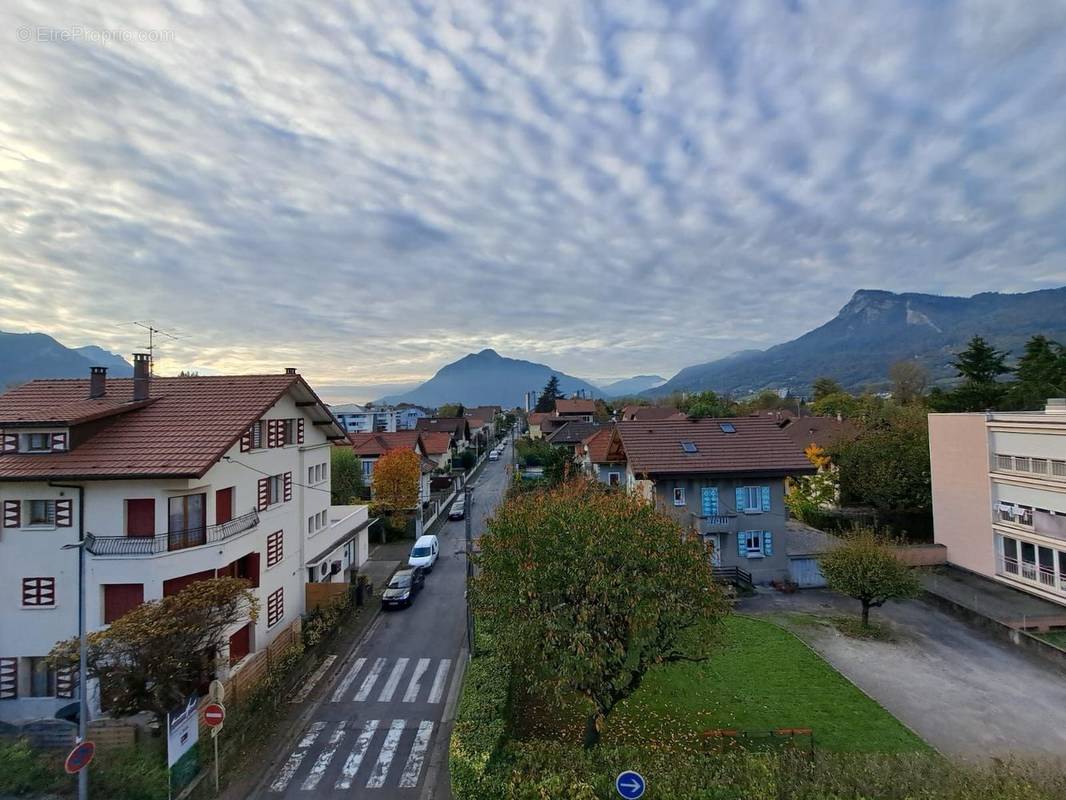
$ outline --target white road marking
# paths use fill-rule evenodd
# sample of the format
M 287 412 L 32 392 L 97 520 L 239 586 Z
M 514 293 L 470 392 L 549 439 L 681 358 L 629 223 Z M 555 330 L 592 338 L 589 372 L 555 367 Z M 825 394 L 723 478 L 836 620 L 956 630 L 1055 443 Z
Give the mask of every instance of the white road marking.
M 393 720 L 391 724 L 370 777 L 365 788 L 381 788 L 384 784 L 399 742 L 406 723 L 402 720 Z
M 408 760 L 401 775 L 399 782 L 399 788 L 413 788 L 417 787 L 423 763 L 434 725 L 433 721 L 422 721 L 419 725 L 410 752 Z
M 283 792 L 287 787 L 305 757 L 307 749 L 314 743 L 322 729 L 326 727 L 326 722 L 314 722 L 306 730 L 296 749 L 289 757 L 281 769 L 276 779 L 270 786 L 270 791 L 277 792 Z
M 349 790 L 379 724 L 379 720 L 368 720 L 359 735 L 343 766 L 341 774 L 335 785 L 335 789 Z
M 399 658 L 390 675 L 378 698 L 379 702 L 387 702 L 391 701 L 403 673 L 410 659 L 406 658 Z
M 386 658 L 378 658 L 365 678 L 361 687 L 353 699 L 356 702 L 363 702 L 367 700 L 386 662 Z
M 346 722 L 342 721 L 336 725 L 328 740 L 327 745 L 321 752 L 312 767 L 301 787 L 303 791 L 310 791 L 317 787 L 337 750 L 340 742 L 344 738 Z
M 443 694 L 451 664 L 451 659 L 442 659 L 439 664 L 430 692 L 428 700 L 429 704 L 435 704 L 440 702 Z
M 302 686 L 296 696 L 289 701 L 292 703 L 298 703 L 303 702 L 322 676 L 337 659 L 337 655 L 332 654 L 327 656 L 323 662 L 312 675 L 308 682 Z
M 416 701 L 421 688 L 421 678 L 428 668 L 431 659 L 427 658 L 421 658 L 418 662 L 403 698 L 403 702 L 408 703 Z
M 357 658 L 340 683 L 337 687 L 332 697 L 332 702 L 340 702 L 366 661 L 366 658 Z

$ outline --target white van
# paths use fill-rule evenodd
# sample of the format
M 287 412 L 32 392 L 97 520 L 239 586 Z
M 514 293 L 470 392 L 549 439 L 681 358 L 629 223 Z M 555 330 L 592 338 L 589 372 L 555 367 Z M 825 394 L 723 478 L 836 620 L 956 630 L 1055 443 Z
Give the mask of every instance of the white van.
M 439 543 L 436 535 L 427 534 L 418 538 L 409 555 L 408 563 L 414 567 L 421 567 L 427 573 L 432 571 L 439 553 Z

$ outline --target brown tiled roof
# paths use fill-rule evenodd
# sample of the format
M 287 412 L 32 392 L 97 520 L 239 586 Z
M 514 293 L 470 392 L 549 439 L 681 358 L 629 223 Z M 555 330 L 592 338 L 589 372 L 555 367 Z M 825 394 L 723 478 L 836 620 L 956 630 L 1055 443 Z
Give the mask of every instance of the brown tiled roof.
M 55 405 L 42 406 L 37 403 L 39 398 L 29 393 L 21 397 L 14 397 L 4 406 L 3 417 L 0 426 L 13 427 L 50 424 L 63 426 L 74 425 L 96 420 L 144 407 L 154 401 L 152 398 L 142 401 L 136 401 L 111 397 L 63 401 Z
M 416 431 L 400 431 L 396 432 L 358 433 L 348 433 L 348 438 L 355 453 L 361 456 L 379 456 L 390 451 L 400 449 L 408 449 L 414 451 L 420 439 L 420 434 Z
M 830 447 L 840 441 L 854 438 L 858 433 L 856 427 L 847 420 L 839 420 L 833 417 L 817 416 L 808 416 L 793 419 L 781 428 L 802 450 L 812 443 L 824 448 Z
M 560 445 L 566 444 L 573 445 L 581 443 L 591 434 L 601 427 L 603 423 L 586 422 L 579 420 L 570 420 L 565 422 L 548 437 L 548 441 L 553 444 Z
M 584 440 L 591 463 L 626 463 L 626 457 L 620 439 L 614 426 L 602 427 Z
M 467 419 L 462 417 L 425 417 L 417 420 L 416 425 L 416 430 L 420 432 L 435 431 L 446 431 L 460 438 L 465 439 L 470 427 Z
M 88 401 L 89 379 L 34 380 L 0 396 L 0 424 L 24 421 L 27 415 L 52 416 L 75 416 L 74 423 L 100 418 L 90 413 L 93 407 L 111 409 L 92 436 L 69 451 L 44 454 L 0 454 L 0 479 L 83 479 L 133 477 L 201 477 L 286 391 L 293 391 L 301 401 L 317 403 L 306 410 L 316 419 L 332 423 L 326 434 L 340 436 L 344 433 L 326 407 L 298 374 L 268 375 L 165 377 L 151 378 L 149 404 L 132 404 L 133 379 L 108 379 L 106 402 Z M 115 417 L 115 408 L 128 404 L 121 414 Z
M 752 416 L 724 419 L 711 419 L 619 422 L 617 426 L 631 470 L 637 475 L 726 473 L 793 474 L 814 472 L 814 468 L 794 441 L 770 419 Z M 692 442 L 696 448 L 696 453 L 685 452 L 682 442 Z M 731 424 L 737 432 L 729 433 L 722 430 L 722 424 Z
M 591 399 L 578 399 L 557 399 L 555 402 L 555 414 L 595 414 L 595 401 Z
M 538 425 L 542 424 L 544 420 L 551 418 L 551 414 L 547 412 L 529 412 L 527 420 L 529 425 Z
M 439 455 L 445 453 L 450 449 L 453 437 L 448 431 L 429 431 L 421 433 L 423 447 L 427 455 Z
M 540 427 L 542 434 L 546 436 L 557 430 L 572 421 L 570 418 L 552 416 L 550 415 L 540 421 Z
M 633 420 L 646 421 L 673 419 L 687 419 L 687 415 L 673 407 L 663 406 L 647 406 L 627 405 L 622 409 L 621 421 L 629 421 Z

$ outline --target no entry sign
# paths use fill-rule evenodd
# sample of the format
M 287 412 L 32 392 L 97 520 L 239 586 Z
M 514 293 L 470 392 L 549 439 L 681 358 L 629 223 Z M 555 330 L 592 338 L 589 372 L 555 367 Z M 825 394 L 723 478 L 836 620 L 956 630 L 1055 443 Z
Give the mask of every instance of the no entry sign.
M 93 758 L 95 751 L 95 744 L 90 741 L 84 741 L 79 744 L 68 754 L 64 765 L 65 771 L 69 774 L 75 774 L 89 765 Z
M 204 708 L 203 717 L 204 721 L 208 726 L 215 727 L 222 725 L 224 721 L 226 712 L 224 706 L 219 703 L 211 703 Z

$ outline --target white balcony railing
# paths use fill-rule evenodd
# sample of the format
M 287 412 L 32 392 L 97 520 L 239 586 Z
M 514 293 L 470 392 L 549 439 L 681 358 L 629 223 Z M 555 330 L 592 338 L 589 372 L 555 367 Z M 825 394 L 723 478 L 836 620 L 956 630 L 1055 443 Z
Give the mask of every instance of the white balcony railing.
M 995 454 L 992 461 L 994 471 L 1017 473 L 1058 480 L 1066 480 L 1066 460 L 1052 459 L 1037 457 L 1014 456 L 1003 454 Z

